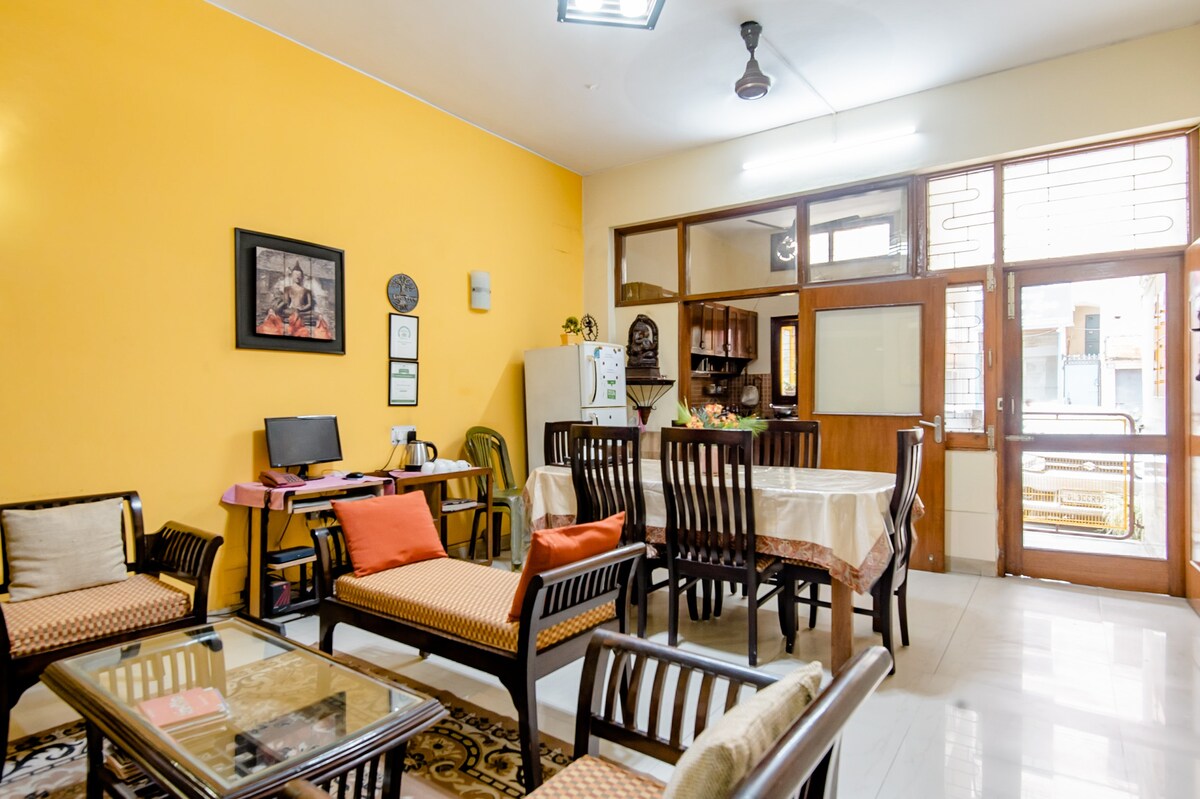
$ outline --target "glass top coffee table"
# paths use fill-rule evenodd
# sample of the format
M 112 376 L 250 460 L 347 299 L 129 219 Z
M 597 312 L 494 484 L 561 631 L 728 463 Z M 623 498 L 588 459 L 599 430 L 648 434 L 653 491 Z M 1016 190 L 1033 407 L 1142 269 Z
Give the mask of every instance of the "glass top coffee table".
M 324 787 L 348 788 L 346 796 L 372 796 L 382 786 L 383 797 L 398 797 L 407 739 L 446 714 L 440 703 L 237 619 L 151 637 L 56 662 L 47 669 L 41 679 L 60 697 L 83 716 L 88 730 L 88 799 L 98 799 L 105 790 L 114 795 L 132 795 L 126 784 L 151 781 L 173 795 L 211 799 L 262 797 L 277 794 L 287 782 L 300 778 Z

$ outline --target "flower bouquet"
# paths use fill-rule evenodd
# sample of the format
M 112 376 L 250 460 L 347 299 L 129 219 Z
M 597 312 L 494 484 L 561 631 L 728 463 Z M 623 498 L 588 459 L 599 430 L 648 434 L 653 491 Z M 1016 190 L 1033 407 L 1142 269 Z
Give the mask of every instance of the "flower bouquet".
M 754 436 L 766 429 L 766 420 L 753 415 L 739 417 L 719 404 L 707 404 L 698 409 L 690 409 L 682 403 L 678 403 L 677 423 L 688 428 L 698 429 L 749 430 Z

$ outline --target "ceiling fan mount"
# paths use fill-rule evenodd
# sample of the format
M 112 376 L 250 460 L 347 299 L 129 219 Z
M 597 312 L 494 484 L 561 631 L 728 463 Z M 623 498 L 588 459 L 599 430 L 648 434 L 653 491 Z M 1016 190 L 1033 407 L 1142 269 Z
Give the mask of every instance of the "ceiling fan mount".
M 735 91 L 739 98 L 749 100 L 760 99 L 766 95 L 769 90 L 771 83 L 771 79 L 762 72 L 755 57 L 755 53 L 763 27 L 755 21 L 751 20 L 742 23 L 740 29 L 742 38 L 750 55 L 744 73 L 735 83 Z

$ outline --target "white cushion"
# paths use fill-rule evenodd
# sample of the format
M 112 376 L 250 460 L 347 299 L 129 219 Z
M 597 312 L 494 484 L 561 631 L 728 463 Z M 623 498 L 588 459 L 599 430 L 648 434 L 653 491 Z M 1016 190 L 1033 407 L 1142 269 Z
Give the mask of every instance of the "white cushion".
M 122 528 L 123 499 L 115 499 L 34 510 L 3 510 L 2 516 L 10 570 L 10 602 L 17 602 L 125 580 L 127 575 Z
M 705 729 L 680 758 L 663 794 L 663 799 L 704 797 L 710 799 L 728 797 L 734 788 L 762 759 L 788 728 L 794 723 L 818 692 L 822 677 L 821 663 L 815 661 L 797 669 L 743 701 Z

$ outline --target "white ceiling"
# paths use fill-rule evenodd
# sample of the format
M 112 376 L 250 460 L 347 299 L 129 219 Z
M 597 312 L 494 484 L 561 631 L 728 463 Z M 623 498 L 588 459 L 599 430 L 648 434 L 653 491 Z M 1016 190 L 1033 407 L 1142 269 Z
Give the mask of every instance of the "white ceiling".
M 209 0 L 216 5 L 314 49 L 583 175 L 828 114 L 888 99 L 1059 56 L 1200 22 L 1199 0 L 687 0 L 667 0 L 655 31 L 557 23 L 556 0 Z M 754 101 L 738 100 L 732 91 L 748 57 L 738 31 L 740 23 L 752 18 L 764 25 L 757 59 L 774 84 L 767 97 Z

